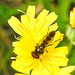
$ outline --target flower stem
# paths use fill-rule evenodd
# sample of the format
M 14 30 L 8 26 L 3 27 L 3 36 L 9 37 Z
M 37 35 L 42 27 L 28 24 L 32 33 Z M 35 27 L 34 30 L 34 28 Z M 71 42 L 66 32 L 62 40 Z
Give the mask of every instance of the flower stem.
M 68 53 L 67 57 L 70 58 L 72 54 L 72 49 L 73 45 L 71 41 L 70 40 L 69 46 Z

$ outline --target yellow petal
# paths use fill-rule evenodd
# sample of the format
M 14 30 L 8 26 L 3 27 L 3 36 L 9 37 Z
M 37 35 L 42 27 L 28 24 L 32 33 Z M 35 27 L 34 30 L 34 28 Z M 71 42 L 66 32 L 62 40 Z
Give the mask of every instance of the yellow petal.
M 31 39 L 26 36 L 26 37 L 20 39 L 19 41 L 13 42 L 14 52 L 15 53 L 18 55 L 26 57 L 24 56 L 31 56 L 31 52 L 35 50 L 35 44 Z M 31 44 L 30 46 L 28 45 Z
M 17 71 L 22 72 L 20 73 L 25 73 L 29 74 L 29 72 L 32 68 L 33 69 L 34 66 L 38 63 L 37 60 L 35 61 L 32 60 L 27 57 L 27 58 L 26 57 L 24 61 L 24 58 L 21 57 L 17 58 L 14 62 L 13 60 L 11 66 Z M 27 61 L 25 60 L 27 59 Z
M 45 23 L 45 18 L 49 12 L 49 10 L 48 12 L 45 8 L 38 16 L 37 19 L 37 23 L 35 25 L 35 31 L 39 32 L 41 28 L 42 29 L 44 27 Z
M 25 29 L 23 25 L 22 25 L 18 19 L 13 16 L 8 20 L 9 25 L 13 28 L 15 32 L 23 36 L 25 35 Z
M 53 50 L 48 47 L 49 50 L 47 51 L 51 54 L 49 55 L 59 56 L 63 56 L 68 54 L 68 47 L 64 46 L 65 47 L 60 47 L 53 49 Z
M 59 66 L 67 66 L 68 62 L 68 58 L 64 57 L 59 57 L 55 56 L 57 57 L 50 58 L 51 62 L 54 63 Z
M 35 15 L 35 6 L 29 6 L 27 10 L 27 17 L 30 24 L 29 23 L 29 27 L 30 31 L 34 29 L 34 25 L 36 21 L 36 19 L 34 19 Z
M 73 71 L 74 71 L 75 67 L 73 66 L 69 66 L 64 68 L 63 69 L 62 67 L 61 72 L 65 74 L 65 73 L 69 73 Z
M 34 68 L 32 71 L 31 75 L 35 75 L 36 74 L 36 75 L 52 75 L 52 73 L 47 70 L 46 67 L 39 61 L 37 65 Z M 38 65 L 38 66 L 37 66 Z
M 29 21 L 27 15 L 22 15 L 21 17 L 21 21 L 26 28 L 29 28 Z
M 54 63 L 59 66 L 66 66 L 68 61 L 68 60 L 65 56 L 68 52 L 67 47 L 61 47 L 53 49 L 51 47 L 50 51 L 49 49 L 48 52 L 47 56 L 52 63 Z
M 51 62 L 51 60 L 48 60 L 51 58 L 45 57 L 44 58 L 42 62 L 42 64 L 46 67 L 48 71 L 53 72 L 58 72 L 60 70 L 59 67 L 58 65 L 57 67 L 57 64 Z
M 48 32 L 48 28 L 44 28 L 46 27 L 42 28 L 40 32 L 37 34 L 41 36 L 40 37 L 41 43 L 43 41 L 45 37 Z
M 62 68 L 59 70 L 61 71 L 54 75 L 72 75 L 68 73 L 72 73 L 70 72 L 74 71 L 75 67 L 73 66 L 70 66 Z
M 30 6 L 29 4 L 27 11 L 27 16 L 29 16 L 33 18 L 34 18 L 35 14 L 35 6 Z
M 24 68 L 24 66 L 23 65 L 19 65 L 21 64 L 17 61 L 12 61 L 12 62 L 11 66 L 17 71 L 24 73 L 25 73 Z
M 35 30 L 34 25 L 35 27 L 36 19 L 33 18 L 30 23 L 29 26 L 31 32 Z
M 52 48 L 51 49 L 56 47 L 60 42 L 62 39 L 63 41 L 63 34 L 61 34 L 58 30 L 55 34 L 55 35 L 51 40 L 48 45 L 50 47 L 48 48 Z
M 50 26 L 49 27 L 49 32 L 54 31 L 56 31 L 58 27 L 57 23 L 54 24 Z
M 45 9 L 38 15 L 37 20 L 41 20 L 41 18 L 45 18 L 49 12 L 49 11 Z
M 23 74 L 17 73 L 14 75 L 30 75 L 28 74 Z
M 45 17 L 48 14 L 48 11 L 46 11 L 47 13 L 46 14 L 45 13 L 37 17 L 37 21 L 39 24 L 36 25 L 36 31 L 38 29 L 38 31 L 40 31 L 42 27 L 43 28 L 44 26 L 47 27 L 55 21 L 57 17 L 57 15 L 54 12 L 50 13 L 46 18 L 41 18 L 41 17 Z M 41 21 L 42 23 L 39 23 Z M 39 24 L 41 24 L 39 25 Z M 45 14 L 45 15 L 44 14 Z M 39 28 L 39 29 L 38 28 Z
M 42 29 L 45 25 L 45 19 L 44 18 L 40 19 L 42 20 L 36 21 L 35 26 L 35 32 L 37 32 L 38 33 L 41 29 L 42 31 Z
M 41 37 L 44 37 L 46 34 L 52 32 L 50 31 L 55 31 L 58 27 L 56 22 L 55 24 L 54 24 L 49 27 L 44 27 L 40 30 L 39 34 L 41 34 Z
M 42 43 L 44 39 L 44 38 L 48 36 L 47 34 L 51 32 L 51 31 L 55 31 L 58 27 L 56 22 L 55 24 L 54 24 L 49 27 L 43 27 L 38 33 L 39 41 L 40 39 L 39 43 Z
M 57 15 L 53 12 L 49 14 L 46 18 L 47 22 L 45 26 L 47 27 L 48 26 L 54 22 L 57 18 Z

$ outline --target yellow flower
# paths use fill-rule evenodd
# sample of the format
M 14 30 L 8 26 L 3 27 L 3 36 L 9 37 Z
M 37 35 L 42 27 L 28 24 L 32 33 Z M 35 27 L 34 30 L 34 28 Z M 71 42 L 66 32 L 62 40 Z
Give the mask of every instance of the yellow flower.
M 72 75 L 70 73 L 75 70 L 75 67 L 73 66 L 69 66 L 67 67 L 62 68 L 61 67 L 60 72 L 59 72 L 54 75 Z
M 75 8 L 74 6 L 73 11 L 70 12 L 70 23 L 72 27 L 75 27 Z
M 21 35 L 21 38 L 20 36 L 19 41 L 13 42 L 14 52 L 15 53 L 17 54 L 16 60 L 11 62 L 13 63 L 10 65 L 16 70 L 22 73 L 23 73 L 23 75 L 26 73 L 29 74 L 29 73 L 32 69 L 31 75 L 52 75 L 56 72 L 60 71 L 59 65 L 60 66 L 67 66 L 68 58 L 67 60 L 66 56 L 68 52 L 67 49 L 68 51 L 67 47 L 63 46 L 65 47 L 54 48 L 59 44 L 59 42 L 63 40 L 63 33 L 62 35 L 59 31 L 55 31 L 57 32 L 54 31 L 58 28 L 57 23 L 53 24 L 52 23 L 56 20 L 57 16 L 54 12 L 53 12 L 49 14 L 48 15 L 49 11 L 45 10 L 45 9 L 39 14 L 37 18 L 33 18 L 35 17 L 35 6 L 29 6 L 27 10 L 27 13 L 21 16 L 21 22 L 16 18 L 12 16 L 10 20 L 8 20 L 8 21 L 10 25 L 14 30 L 17 33 Z M 53 35 L 53 37 L 48 43 L 43 50 L 40 50 L 39 50 L 38 46 L 39 47 L 41 48 L 39 49 L 41 49 L 42 46 L 40 46 L 44 41 L 43 40 L 47 37 L 49 33 L 53 32 L 56 32 L 55 33 L 54 37 Z M 43 52 L 37 55 L 38 50 L 41 51 L 43 51 Z M 35 51 L 36 49 L 37 47 L 37 51 Z M 44 47 L 44 44 L 43 46 Z M 37 57 L 39 58 L 36 58 Z

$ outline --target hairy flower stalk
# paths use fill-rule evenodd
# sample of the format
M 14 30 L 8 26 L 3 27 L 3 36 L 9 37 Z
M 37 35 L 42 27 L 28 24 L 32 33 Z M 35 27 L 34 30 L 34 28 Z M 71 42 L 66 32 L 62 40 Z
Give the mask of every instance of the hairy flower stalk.
M 70 10 L 70 25 L 67 26 L 66 35 L 73 45 L 75 45 L 75 6 L 71 12 Z
M 17 75 L 24 75 L 28 74 L 29 75 L 29 73 L 32 69 L 31 75 L 55 75 L 59 72 L 61 71 L 60 65 L 61 66 L 67 66 L 68 58 L 67 60 L 66 56 L 68 53 L 68 48 L 65 46 L 56 48 L 56 47 L 60 42 L 61 41 L 63 40 L 63 34 L 62 34 L 58 31 L 56 31 L 58 27 L 57 24 L 58 23 L 52 24 L 57 18 L 57 16 L 54 12 L 50 13 L 49 12 L 48 10 L 44 9 L 37 17 L 36 19 L 35 16 L 35 6 L 29 6 L 27 10 L 27 13 L 22 15 L 21 18 L 21 23 L 16 17 L 12 16 L 8 21 L 8 22 L 12 28 L 13 28 L 15 32 L 19 34 L 21 36 L 18 41 L 13 42 L 13 44 L 14 50 L 13 50 L 15 54 L 17 54 L 16 60 L 13 60 L 11 66 L 16 70 L 19 72 L 23 73 L 21 74 L 14 74 Z

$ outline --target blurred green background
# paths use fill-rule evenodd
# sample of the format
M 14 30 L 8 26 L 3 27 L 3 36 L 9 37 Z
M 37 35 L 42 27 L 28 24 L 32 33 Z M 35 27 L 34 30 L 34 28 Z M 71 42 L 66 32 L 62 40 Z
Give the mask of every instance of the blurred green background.
M 19 19 L 20 19 L 20 15 L 22 14 L 24 14 L 16 10 L 19 9 L 23 11 L 26 12 L 26 10 L 29 4 L 30 5 L 35 5 L 36 7 L 36 17 L 39 13 L 39 12 L 43 10 L 44 8 L 50 11 L 50 12 L 54 11 L 58 15 L 58 19 L 55 21 L 57 22 L 59 27 L 58 30 L 61 30 L 59 31 L 65 34 L 66 32 L 66 25 L 69 24 L 69 18 L 70 14 L 69 16 L 71 10 L 72 10 L 75 5 L 75 0 L 0 0 L 0 75 L 14 75 L 15 71 L 16 72 L 13 68 L 12 70 L 11 63 L 12 60 L 10 60 L 11 55 L 12 56 L 14 56 L 12 45 L 12 42 L 16 40 L 14 36 L 14 35 L 18 36 L 9 25 L 8 22 L 8 18 L 9 20 L 11 16 L 15 16 Z M 61 46 L 65 46 L 65 45 L 69 47 L 69 54 L 66 56 L 69 58 L 69 62 L 68 65 L 75 65 L 75 46 L 73 45 L 72 44 L 69 39 L 65 36 L 67 35 L 64 35 L 64 40 L 58 45 Z M 72 75 L 75 75 L 75 71 L 74 72 L 73 70 Z

